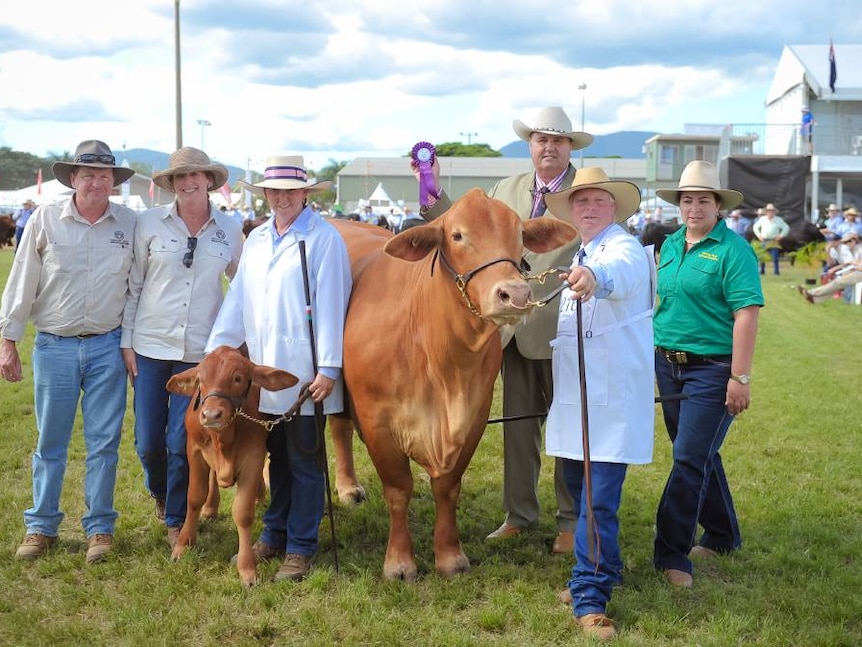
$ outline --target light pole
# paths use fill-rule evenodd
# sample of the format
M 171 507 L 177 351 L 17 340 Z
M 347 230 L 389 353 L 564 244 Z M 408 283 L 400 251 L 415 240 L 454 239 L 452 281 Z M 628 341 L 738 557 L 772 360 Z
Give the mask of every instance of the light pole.
M 204 150 L 204 138 L 205 128 L 212 125 L 211 121 L 204 119 L 198 119 L 197 122 L 201 127 L 201 150 Z
M 581 132 L 584 132 L 585 126 L 585 92 L 588 86 L 584 83 L 582 83 L 577 87 L 581 92 L 582 97 L 581 106 Z M 580 167 L 583 168 L 584 164 L 584 153 L 582 147 L 579 152 L 580 152 Z
M 471 145 L 471 138 L 478 135 L 478 133 L 474 132 L 462 132 L 459 134 L 463 137 L 467 137 L 468 141 L 468 146 Z
M 175 45 L 175 108 L 176 130 L 176 149 L 182 148 L 183 135 L 182 134 L 182 103 L 181 80 L 180 36 L 180 0 L 175 0 L 175 31 L 174 35 Z

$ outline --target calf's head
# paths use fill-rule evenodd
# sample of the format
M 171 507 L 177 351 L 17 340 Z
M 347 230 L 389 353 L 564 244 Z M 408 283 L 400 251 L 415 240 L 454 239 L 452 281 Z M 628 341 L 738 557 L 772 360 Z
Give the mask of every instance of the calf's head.
M 267 390 L 276 391 L 293 386 L 299 378 L 284 370 L 254 364 L 237 350 L 226 346 L 220 346 L 208 355 L 195 367 L 171 377 L 166 385 L 168 391 L 193 397 L 192 405 L 197 412 L 200 424 L 207 429 L 221 430 L 229 426 L 237 410 L 244 405 L 253 383 Z

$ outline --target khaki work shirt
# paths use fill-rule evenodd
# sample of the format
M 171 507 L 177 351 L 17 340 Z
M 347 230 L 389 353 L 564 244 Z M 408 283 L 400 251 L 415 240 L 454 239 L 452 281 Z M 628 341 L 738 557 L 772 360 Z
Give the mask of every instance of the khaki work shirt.
M 14 260 L 0 306 L 0 333 L 5 340 L 20 341 L 24 335 L 28 319 L 32 320 L 36 330 L 66 337 L 79 335 L 102 334 L 120 327 L 128 286 L 129 271 L 132 264 L 136 213 L 128 208 L 111 202 L 104 214 L 93 225 L 80 216 L 72 198 L 66 201 L 39 207 L 30 218 Z

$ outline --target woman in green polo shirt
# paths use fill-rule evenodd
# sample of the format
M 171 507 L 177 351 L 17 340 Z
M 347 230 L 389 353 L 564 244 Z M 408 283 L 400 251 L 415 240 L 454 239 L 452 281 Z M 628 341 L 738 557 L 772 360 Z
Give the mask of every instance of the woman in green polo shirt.
M 759 308 L 764 304 L 756 256 L 746 240 L 728 229 L 718 210 L 734 208 L 744 200 L 740 192 L 720 188 L 718 169 L 706 161 L 688 163 L 681 176 L 678 189 L 656 191 L 660 198 L 679 206 L 684 226 L 667 238 L 661 249 L 657 283 L 658 301 L 654 316 L 657 385 L 662 396 L 685 395 L 685 399 L 662 402 L 665 423 L 673 446 L 673 465 L 658 507 L 653 562 L 672 586 L 692 586 L 692 557 L 712 557 L 741 547 L 741 534 L 719 451 L 733 418 L 750 405 L 750 375 L 756 337 Z M 704 532 L 697 541 L 698 523 Z

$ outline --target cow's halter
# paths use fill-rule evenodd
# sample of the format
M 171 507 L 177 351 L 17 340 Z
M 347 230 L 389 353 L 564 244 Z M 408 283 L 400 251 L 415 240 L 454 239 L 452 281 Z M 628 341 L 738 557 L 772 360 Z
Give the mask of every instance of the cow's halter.
M 453 277 L 457 287 L 468 307 L 473 314 L 482 317 L 481 313 L 472 302 L 467 292 L 467 284 L 478 272 L 492 265 L 502 262 L 508 262 L 512 264 L 526 281 L 536 281 L 543 285 L 548 276 L 568 271 L 568 268 L 553 267 L 538 274 L 530 275 L 530 265 L 523 257 L 519 263 L 509 258 L 502 257 L 487 262 L 468 272 L 462 274 L 455 271 L 442 250 L 439 246 L 432 261 L 431 270 L 432 277 L 437 257 L 441 259 L 441 264 Z M 545 298 L 537 301 L 528 301 L 522 309 L 526 310 L 535 307 L 542 307 L 566 287 L 565 282 L 562 287 L 554 291 Z M 519 307 L 512 304 L 512 307 Z
M 482 270 L 498 263 L 505 262 L 511 263 L 521 275 L 526 279 L 528 278 L 527 273 L 530 268 L 526 261 L 523 258 L 519 263 L 512 259 L 503 257 L 491 260 L 465 273 L 458 273 L 453 267 L 446 257 L 442 249 L 438 247 L 432 260 L 431 269 L 431 274 L 433 277 L 434 266 L 438 257 L 440 258 L 441 264 L 451 275 L 454 278 L 456 286 L 471 312 L 475 315 L 482 317 L 481 311 L 473 304 L 467 292 L 467 286 L 470 280 Z

